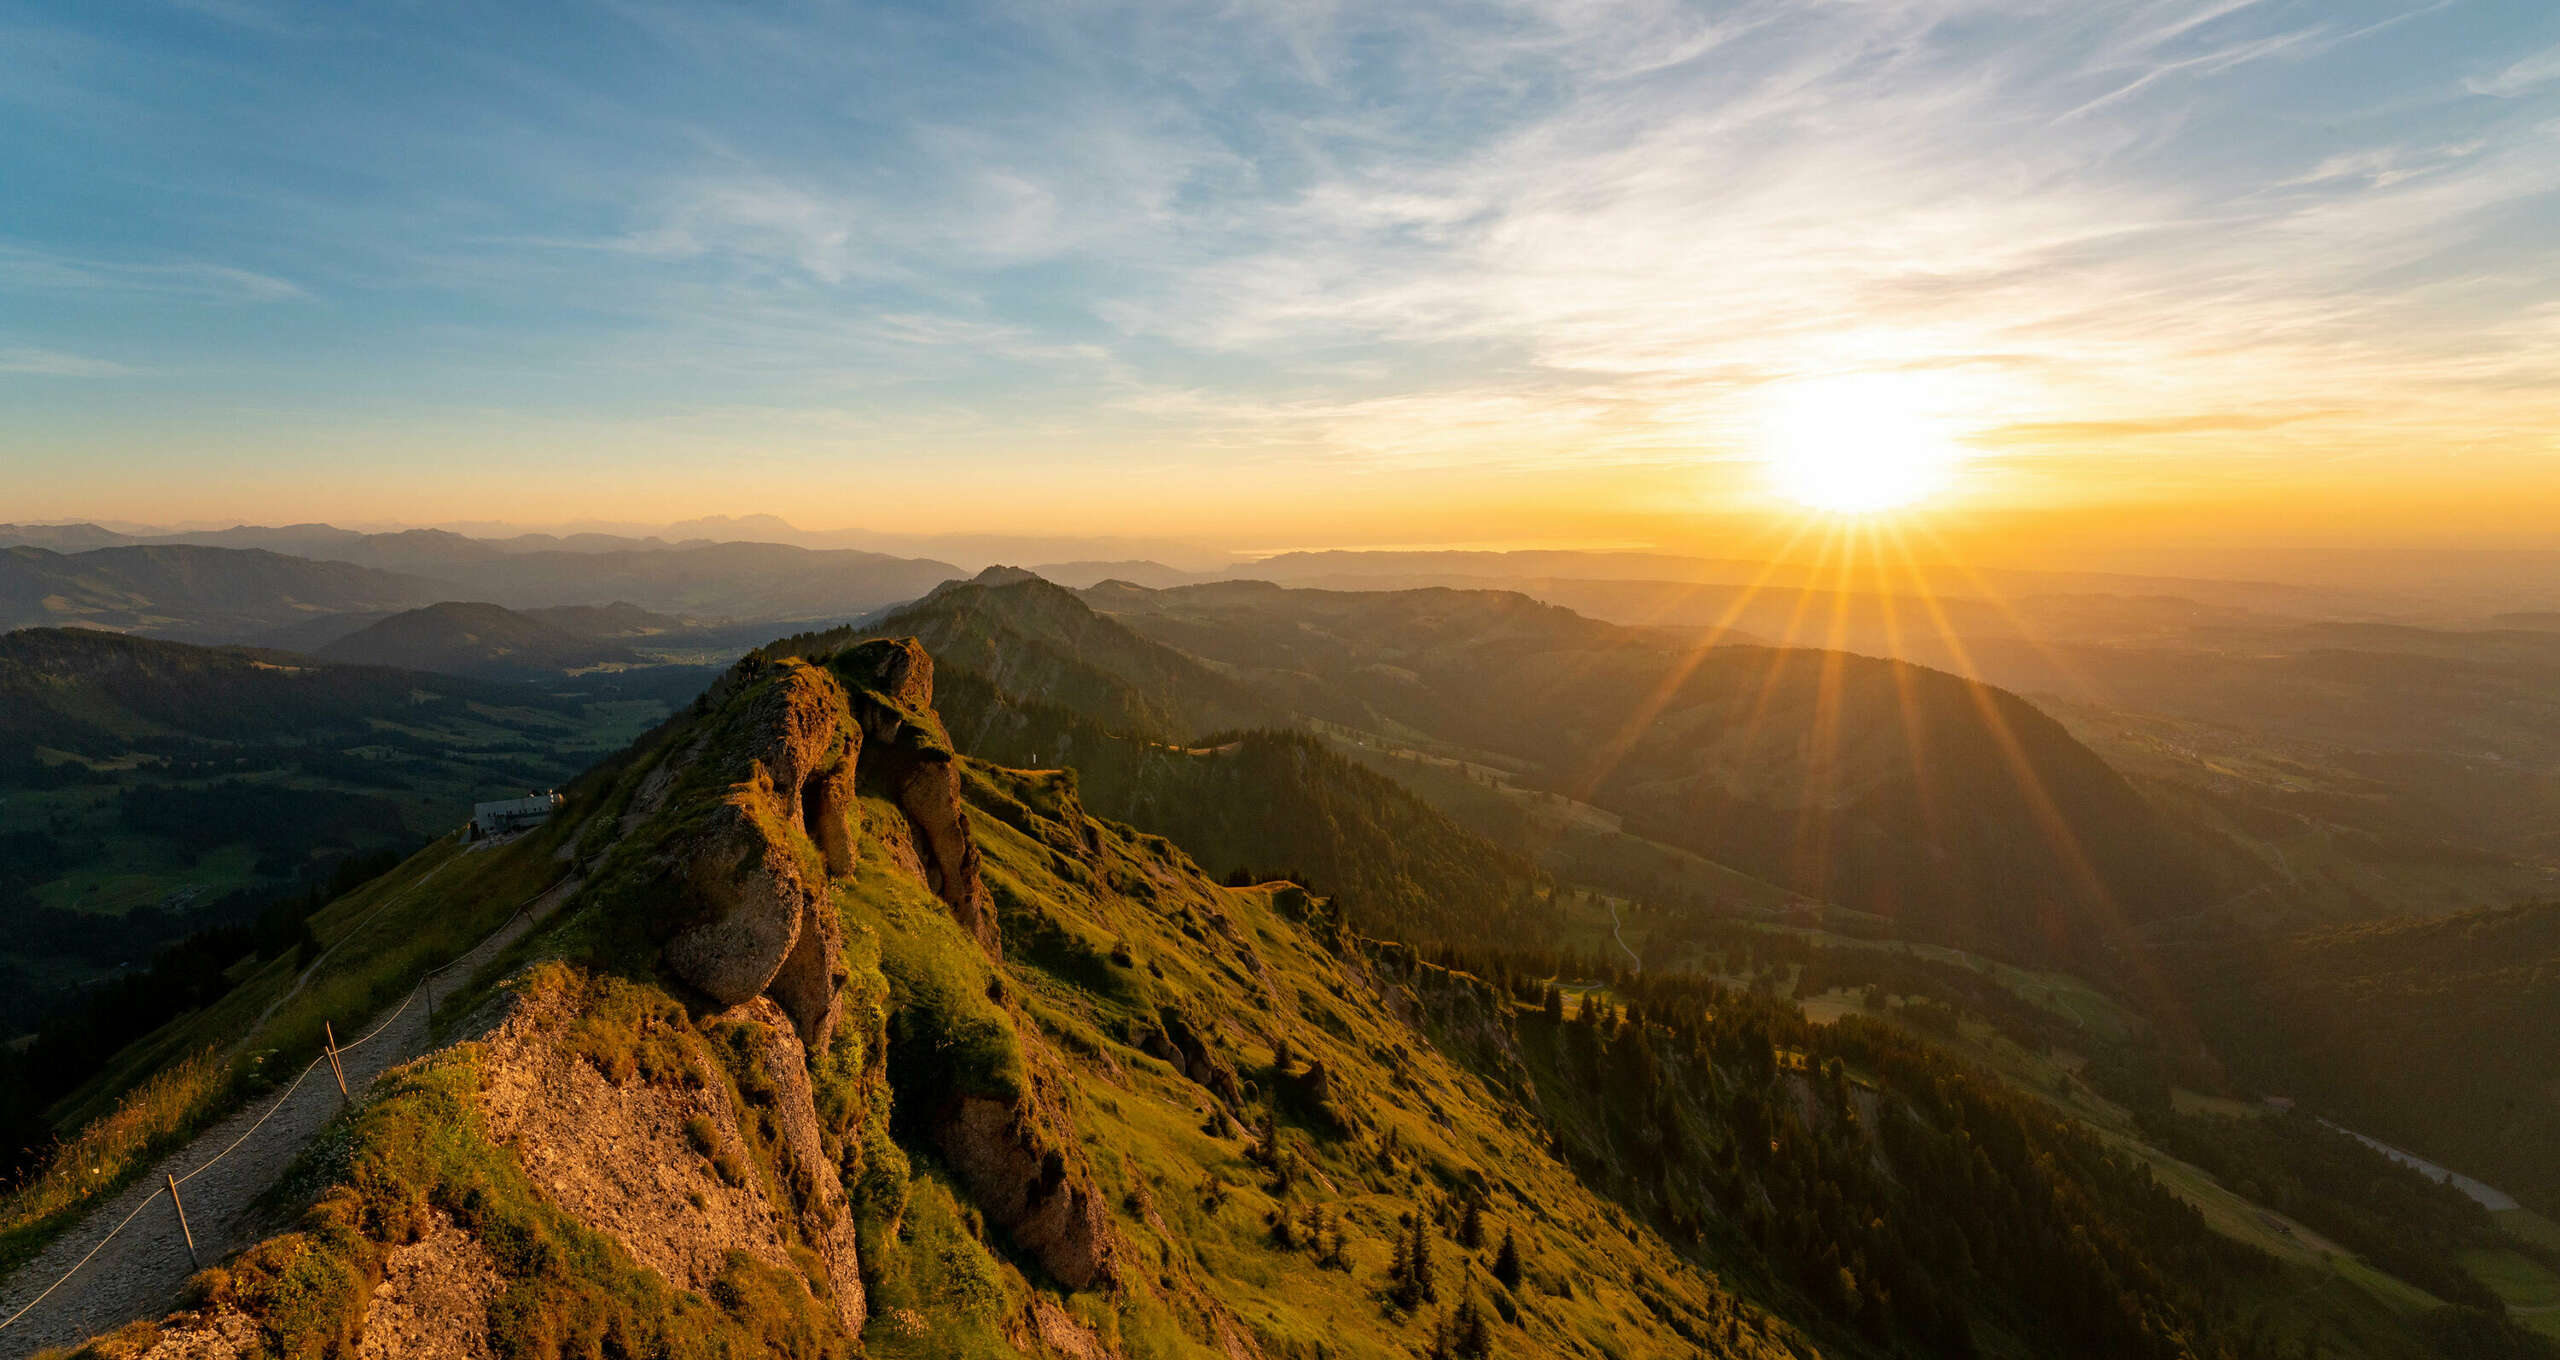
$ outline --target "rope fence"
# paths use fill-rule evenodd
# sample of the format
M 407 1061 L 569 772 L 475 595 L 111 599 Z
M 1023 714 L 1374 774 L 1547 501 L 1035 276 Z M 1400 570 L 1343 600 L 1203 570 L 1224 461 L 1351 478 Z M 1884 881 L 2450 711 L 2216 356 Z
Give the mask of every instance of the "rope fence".
M 435 977 L 455 967 L 529 914 L 532 905 L 558 887 L 565 876 L 516 906 L 497 926 L 456 956 L 422 974 L 394 1010 L 360 1038 L 341 1046 L 331 1042 L 330 1051 L 312 1059 L 268 1108 L 246 1131 L 209 1159 L 183 1176 L 170 1178 L 164 1188 L 155 1189 L 59 1278 L 0 1324 L 0 1332 L 5 1332 L 70 1280 L 149 1206 L 166 1195 L 176 1206 L 176 1189 L 219 1163 L 260 1131 L 293 1097 L 302 1083 L 320 1065 L 363 1046 L 386 1031 L 410 1006 Z

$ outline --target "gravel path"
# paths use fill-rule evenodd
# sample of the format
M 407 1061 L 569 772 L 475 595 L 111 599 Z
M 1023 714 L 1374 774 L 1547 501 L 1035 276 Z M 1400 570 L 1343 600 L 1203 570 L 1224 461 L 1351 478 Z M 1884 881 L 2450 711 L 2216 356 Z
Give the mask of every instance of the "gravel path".
M 210 1265 L 264 1233 L 248 1210 L 280 1177 L 310 1138 L 342 1108 L 339 1093 L 324 1060 L 306 1071 L 283 1097 L 263 1097 L 217 1123 L 84 1217 L 0 1287 L 0 1320 L 13 1315 L 96 1249 L 97 1255 L 0 1335 L 0 1357 L 15 1360 L 47 1347 L 71 1345 L 136 1318 L 155 1317 L 168 1308 L 193 1269 L 165 1190 L 167 1176 L 176 1175 L 199 1255 Z M 575 880 L 562 880 L 468 952 L 395 1007 L 388 1020 L 372 1019 L 342 1053 L 349 1089 L 359 1093 L 381 1073 L 427 1051 L 430 1006 L 530 930 L 575 890 Z
M 1633 961 L 1636 973 L 1641 973 L 1641 960 L 1623 939 L 1623 927 L 1614 900 L 1604 898 L 1604 904 L 1608 906 L 1613 922 L 1613 938 L 1621 950 Z

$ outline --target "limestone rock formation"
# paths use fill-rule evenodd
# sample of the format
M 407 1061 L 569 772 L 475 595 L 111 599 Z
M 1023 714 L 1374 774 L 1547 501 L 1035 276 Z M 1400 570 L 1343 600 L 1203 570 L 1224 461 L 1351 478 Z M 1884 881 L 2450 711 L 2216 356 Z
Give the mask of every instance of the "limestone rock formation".
M 933 674 L 931 658 L 914 639 L 866 642 L 830 662 L 860 686 L 851 703 L 867 743 L 861 776 L 865 786 L 879 789 L 908 820 L 929 886 L 990 956 L 1000 957 L 1001 949 L 993 908 L 980 879 L 980 853 L 971 837 L 954 750 L 933 711 Z
M 1036 1258 L 1056 1280 L 1074 1290 L 1109 1285 L 1116 1281 L 1116 1239 L 1106 1207 L 1079 1153 L 1045 1129 L 1035 1100 L 1006 1102 L 980 1097 L 963 1098 L 939 1130 L 937 1143 L 990 1219 L 1004 1226 L 1018 1246 Z
M 824 670 L 792 661 L 773 667 L 751 657 L 723 681 L 751 695 L 732 720 L 732 738 L 697 758 L 714 762 L 715 804 L 677 851 L 686 899 L 679 924 L 663 948 L 670 969 L 723 1005 L 734 1005 L 770 993 L 790 1017 L 804 1045 L 819 1046 L 835 1024 L 841 927 L 827 898 L 826 880 L 852 873 L 858 841 L 856 780 L 863 743 L 842 685 Z

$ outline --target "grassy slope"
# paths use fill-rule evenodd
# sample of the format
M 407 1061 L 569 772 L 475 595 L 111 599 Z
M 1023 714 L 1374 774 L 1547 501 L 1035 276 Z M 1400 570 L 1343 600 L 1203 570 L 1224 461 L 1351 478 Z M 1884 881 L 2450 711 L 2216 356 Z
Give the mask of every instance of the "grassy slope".
M 1516 1296 L 1521 1328 L 1502 1334 L 1506 1353 L 1627 1355 L 1691 1353 L 1654 1313 L 1654 1304 L 1695 1320 L 1718 1316 L 1736 1303 L 1587 1189 L 1544 1150 L 1542 1134 L 1525 1109 L 1392 1018 L 1412 997 L 1335 957 L 1287 913 L 1303 896 L 1282 884 L 1238 891 L 1212 887 L 1166 841 L 1118 830 L 1106 836 L 1107 873 L 1144 873 L 1141 892 L 1105 892 L 1055 872 L 1049 847 L 1008 823 L 1003 811 L 978 823 L 1010 939 L 1036 939 L 1005 972 L 1027 992 L 1046 1041 L 1073 1055 L 1087 1148 L 1146 1256 L 1190 1259 L 1275 1355 L 1406 1356 L 1428 1339 L 1429 1311 L 1406 1317 L 1382 1306 L 1377 1292 L 1398 1218 L 1467 1185 L 1489 1186 L 1488 1244 L 1509 1228 L 1523 1245 L 1532 1284 Z M 1240 1070 L 1269 1090 L 1284 1081 L 1269 1069 L 1274 1040 L 1289 1043 L 1297 1072 L 1320 1060 L 1365 1126 L 1346 1136 L 1293 1120 L 1281 1136 L 1307 1169 L 1289 1190 L 1277 1193 L 1240 1138 L 1203 1131 L 1204 1092 L 1126 1041 L 1164 1005 L 1220 1016 Z M 1350 1270 L 1317 1270 L 1308 1251 L 1277 1247 L 1266 1215 L 1314 1204 L 1344 1220 Z M 1445 1242 L 1443 1299 L 1499 1291 L 1484 1272 L 1492 1251 L 1470 1255 Z M 989 770 L 978 793 L 985 807 L 1019 777 Z M 1213 1176 L 1228 1187 L 1214 1206 L 1202 1189 Z M 1132 1203 L 1148 1204 L 1171 1232 L 1160 1232 Z M 1126 944 L 1130 965 L 1111 962 L 1112 944 Z
M 144 1165 L 240 1102 L 260 1096 L 319 1051 L 324 1021 L 344 1029 L 405 996 L 420 975 L 462 952 L 564 872 L 552 853 L 580 824 L 573 817 L 484 852 L 465 852 L 448 838 L 324 909 L 311 923 L 326 952 L 306 980 L 290 953 L 256 964 L 221 1001 L 172 1021 L 127 1049 L 52 1112 L 62 1128 L 82 1128 L 28 1187 L 0 1202 L 0 1267 L 22 1260 L 87 1204 L 108 1194 Z

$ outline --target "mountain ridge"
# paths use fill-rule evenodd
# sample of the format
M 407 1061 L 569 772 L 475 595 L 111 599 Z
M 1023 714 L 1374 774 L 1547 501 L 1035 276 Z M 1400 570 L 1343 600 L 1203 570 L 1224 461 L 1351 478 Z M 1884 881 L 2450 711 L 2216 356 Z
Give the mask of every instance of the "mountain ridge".
M 385 618 L 319 647 L 312 654 L 321 660 L 495 678 L 538 678 L 581 669 L 639 664 L 639 656 L 624 646 L 557 627 L 534 614 L 491 604 L 447 601 Z

